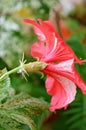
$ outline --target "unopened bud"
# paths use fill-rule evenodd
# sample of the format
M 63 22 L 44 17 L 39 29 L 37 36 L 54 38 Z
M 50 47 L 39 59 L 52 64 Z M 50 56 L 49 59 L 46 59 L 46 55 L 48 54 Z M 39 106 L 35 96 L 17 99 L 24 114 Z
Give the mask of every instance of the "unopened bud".
M 47 64 L 43 62 L 41 62 L 35 61 L 37 62 L 33 62 L 26 64 L 24 64 L 24 70 L 27 72 L 34 72 L 42 70 L 47 66 Z

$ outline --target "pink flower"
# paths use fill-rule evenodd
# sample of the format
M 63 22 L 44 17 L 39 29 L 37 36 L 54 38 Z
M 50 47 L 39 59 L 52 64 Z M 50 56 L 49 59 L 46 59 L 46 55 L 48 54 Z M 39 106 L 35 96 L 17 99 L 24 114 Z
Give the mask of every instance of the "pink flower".
M 58 109 L 65 107 L 64 108 L 75 99 L 76 91 L 76 85 L 81 89 L 84 94 L 86 94 L 86 85 L 76 70 L 74 66 L 75 63 L 83 64 L 81 63 L 86 61 L 85 60 L 83 61 L 79 60 L 70 47 L 63 41 L 59 35 L 55 30 L 52 23 L 49 21 L 45 21 L 39 20 L 39 22 L 37 22 L 34 20 L 24 19 L 24 22 L 29 23 L 34 25 L 34 30 L 37 35 L 39 39 L 39 41 L 33 44 L 32 47 L 31 52 L 32 56 L 40 61 L 46 62 L 48 64 L 46 68 L 42 70 L 41 71 L 46 74 L 47 74 L 47 78 L 45 83 L 48 94 L 52 96 L 50 108 L 51 111 Z

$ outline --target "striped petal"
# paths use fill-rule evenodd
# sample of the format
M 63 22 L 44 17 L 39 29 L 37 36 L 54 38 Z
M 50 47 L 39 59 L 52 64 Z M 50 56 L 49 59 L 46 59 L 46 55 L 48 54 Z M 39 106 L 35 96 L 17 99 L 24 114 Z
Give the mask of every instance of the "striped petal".
M 57 64 L 51 64 L 46 67 L 43 71 L 45 73 L 52 76 L 55 74 L 57 74 L 63 76 L 67 78 L 73 82 L 81 89 L 84 94 L 86 94 L 86 84 L 82 79 L 80 75 L 78 73 L 74 67 L 74 60 L 72 59 L 70 60 L 66 60 L 68 61 L 61 62 Z
M 52 77 L 48 75 L 47 77 L 46 84 L 46 89 L 49 95 L 50 94 L 52 97 L 51 102 L 50 111 L 53 111 L 57 109 L 60 109 L 67 106 L 69 104 L 75 99 L 76 91 L 76 87 L 74 83 L 68 79 L 62 76 L 56 75 L 55 74 L 53 79 Z
M 71 58 L 74 58 L 77 62 L 81 64 L 82 63 L 81 60 L 80 61 L 74 53 L 72 49 L 66 44 L 55 30 L 53 24 L 49 21 L 45 21 L 39 20 L 39 23 L 34 20 L 26 19 L 24 19 L 24 22 L 29 23 L 34 25 L 34 30 L 36 34 L 37 34 L 40 41 L 46 43 L 46 47 L 47 53 L 46 51 L 46 55 L 47 56 L 43 55 L 42 60 L 44 60 L 46 62 L 51 62 L 62 61 L 67 60 Z M 42 48 L 41 51 L 43 51 Z

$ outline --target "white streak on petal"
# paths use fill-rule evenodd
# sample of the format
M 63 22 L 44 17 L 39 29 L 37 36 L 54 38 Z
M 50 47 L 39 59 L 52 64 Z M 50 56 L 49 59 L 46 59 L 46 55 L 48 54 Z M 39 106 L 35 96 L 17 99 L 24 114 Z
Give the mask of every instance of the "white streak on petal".
M 57 41 L 58 41 L 56 37 L 55 38 L 54 46 L 51 52 L 49 53 L 53 53 L 55 50 L 57 45 Z

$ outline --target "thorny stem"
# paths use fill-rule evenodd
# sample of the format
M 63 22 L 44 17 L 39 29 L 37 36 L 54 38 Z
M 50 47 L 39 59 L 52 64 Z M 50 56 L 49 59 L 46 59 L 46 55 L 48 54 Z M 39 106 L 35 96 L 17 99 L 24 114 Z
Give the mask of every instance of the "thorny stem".
M 39 71 L 43 69 L 47 66 L 47 64 L 43 62 L 41 62 L 35 61 L 37 62 L 26 63 L 28 64 L 21 63 L 20 66 L 17 67 L 7 72 L 0 77 L 0 81 L 8 75 L 9 75 L 16 72 L 25 73 L 34 72 Z

